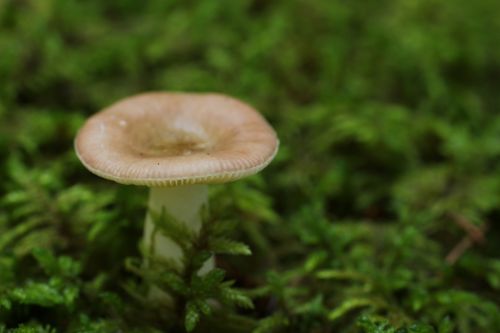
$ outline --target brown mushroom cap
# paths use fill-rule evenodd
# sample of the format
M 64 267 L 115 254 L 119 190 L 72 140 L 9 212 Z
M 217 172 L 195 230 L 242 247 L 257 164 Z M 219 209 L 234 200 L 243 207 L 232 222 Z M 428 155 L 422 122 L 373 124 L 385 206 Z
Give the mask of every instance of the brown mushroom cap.
M 233 98 L 217 94 L 167 93 L 156 92 L 142 94 L 123 99 L 89 118 L 76 136 L 75 147 L 78 157 L 89 170 L 99 176 L 119 183 L 152 186 L 175 186 L 189 184 L 226 182 L 256 173 L 269 164 L 276 154 L 278 147 L 278 140 L 275 132 L 262 116 L 251 107 Z

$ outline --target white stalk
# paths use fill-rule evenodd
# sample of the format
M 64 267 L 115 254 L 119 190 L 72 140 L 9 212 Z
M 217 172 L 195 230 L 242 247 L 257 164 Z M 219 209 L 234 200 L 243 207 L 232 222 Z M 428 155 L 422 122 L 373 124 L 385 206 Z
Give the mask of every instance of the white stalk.
M 202 224 L 201 208 L 208 204 L 208 192 L 207 185 L 187 185 L 176 187 L 151 187 L 148 205 L 148 210 L 159 213 L 164 209 L 167 213 L 178 221 L 185 224 L 190 229 L 199 234 Z M 160 232 L 155 232 L 156 227 L 152 220 L 151 214 L 147 213 L 146 217 L 143 240 L 144 250 L 153 254 L 157 257 L 170 260 L 177 264 L 183 270 L 183 261 L 184 253 L 176 242 Z M 173 301 L 170 295 L 153 286 L 148 293 L 151 300 L 160 300 L 168 302 Z M 212 257 L 206 261 L 198 273 L 205 274 L 214 268 L 214 258 Z
M 208 190 L 207 185 L 201 184 L 191 185 L 173 187 L 151 187 L 148 208 L 149 210 L 159 213 L 164 209 L 170 215 L 180 222 L 185 224 L 190 229 L 199 234 L 202 225 L 201 216 L 201 208 L 208 204 Z M 182 263 L 184 254 L 180 247 L 173 240 L 159 232 L 155 232 L 155 226 L 151 218 L 150 214 L 147 213 L 144 231 L 144 251 L 151 251 L 157 257 L 174 261 L 179 267 L 183 267 Z M 198 273 L 203 274 L 214 268 L 214 260 L 212 256 L 203 266 Z

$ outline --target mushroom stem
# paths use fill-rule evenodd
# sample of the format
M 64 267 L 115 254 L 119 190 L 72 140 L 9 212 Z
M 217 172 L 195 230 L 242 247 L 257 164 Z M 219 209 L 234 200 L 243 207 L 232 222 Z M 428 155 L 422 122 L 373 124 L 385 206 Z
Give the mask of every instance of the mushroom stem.
M 188 228 L 198 233 L 202 227 L 201 214 L 201 208 L 208 203 L 208 190 L 207 185 L 201 184 L 172 187 L 151 187 L 148 208 L 155 212 L 161 212 L 164 208 L 167 213 L 178 221 L 185 224 Z M 183 268 L 183 252 L 179 246 L 173 240 L 158 232 L 155 232 L 155 225 L 152 220 L 150 214 L 147 214 L 144 231 L 144 246 L 146 251 L 150 251 L 159 258 L 167 259 L 176 263 L 179 267 Z M 204 264 L 199 273 L 203 274 L 214 268 L 214 261 L 212 257 Z

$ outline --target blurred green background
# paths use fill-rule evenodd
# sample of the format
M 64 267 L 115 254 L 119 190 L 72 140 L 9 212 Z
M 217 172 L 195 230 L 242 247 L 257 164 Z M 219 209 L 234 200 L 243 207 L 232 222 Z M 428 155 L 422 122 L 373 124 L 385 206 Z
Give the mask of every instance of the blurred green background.
M 69 332 L 164 331 L 157 315 L 133 320 L 125 314 L 139 310 L 121 286 L 132 277 L 122 266 L 126 256 L 137 256 L 146 198 L 146 189 L 121 186 L 94 177 L 79 164 L 71 145 L 76 132 L 87 117 L 118 99 L 148 90 L 215 91 L 238 97 L 259 109 L 278 132 L 282 146 L 276 160 L 259 175 L 236 183 L 212 188 L 213 212 L 240 221 L 234 237 L 248 243 L 254 252 L 252 257 L 218 259 L 220 267 L 254 298 L 255 310 L 233 311 L 243 321 L 233 328 L 216 327 L 206 320 L 206 331 L 307 332 L 381 332 L 500 333 L 500 193 L 500 2 L 492 0 L 466 1 L 419 0 L 367 1 L 318 0 L 148 1 L 0 0 L 0 251 L 0 332 Z M 60 260 L 48 269 L 36 247 L 45 249 Z

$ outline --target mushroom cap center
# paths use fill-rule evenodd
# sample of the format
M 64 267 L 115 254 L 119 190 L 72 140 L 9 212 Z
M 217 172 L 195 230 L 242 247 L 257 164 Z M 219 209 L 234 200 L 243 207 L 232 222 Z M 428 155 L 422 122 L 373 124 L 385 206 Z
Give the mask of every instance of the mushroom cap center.
M 148 157 L 157 157 L 162 156 L 166 157 L 173 156 L 185 156 L 197 153 L 203 154 L 204 153 L 210 154 L 214 146 L 214 142 L 208 138 L 206 134 L 202 130 L 194 131 L 170 126 L 160 123 L 153 124 L 145 124 L 142 126 L 135 126 L 130 135 L 129 147 L 139 156 Z

